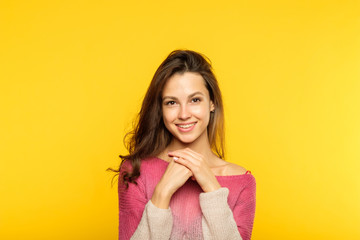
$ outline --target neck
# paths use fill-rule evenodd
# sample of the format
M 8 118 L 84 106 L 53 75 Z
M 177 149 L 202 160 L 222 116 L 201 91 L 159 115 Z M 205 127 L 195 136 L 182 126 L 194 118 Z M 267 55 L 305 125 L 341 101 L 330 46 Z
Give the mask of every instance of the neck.
M 175 138 L 174 137 L 172 141 L 164 151 L 164 155 L 167 155 L 167 152 L 186 148 L 189 148 L 194 151 L 204 156 L 204 159 L 210 164 L 213 160 L 215 155 L 214 154 L 211 149 L 207 136 L 205 137 L 201 137 L 195 141 L 190 143 L 185 143 L 181 142 Z

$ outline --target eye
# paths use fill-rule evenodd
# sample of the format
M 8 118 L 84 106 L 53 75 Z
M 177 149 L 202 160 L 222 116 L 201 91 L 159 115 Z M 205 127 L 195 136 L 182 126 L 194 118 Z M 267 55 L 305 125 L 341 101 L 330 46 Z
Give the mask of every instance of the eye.
M 164 104 L 167 105 L 175 105 L 177 103 L 174 101 L 168 101 Z
M 199 102 L 202 100 L 199 98 L 194 98 L 193 97 L 192 102 L 196 102 L 194 103 Z

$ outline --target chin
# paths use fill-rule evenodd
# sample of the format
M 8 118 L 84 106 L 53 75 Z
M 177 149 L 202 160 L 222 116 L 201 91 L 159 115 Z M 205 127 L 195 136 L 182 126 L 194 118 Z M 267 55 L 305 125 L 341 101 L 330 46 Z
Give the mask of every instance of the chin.
M 181 143 L 186 144 L 190 144 L 192 143 L 197 139 L 193 138 L 188 138 L 180 137 L 176 137 L 177 140 Z
M 196 136 L 192 135 L 193 136 L 188 136 L 174 135 L 176 139 L 180 142 L 184 144 L 189 144 L 193 143 L 197 140 L 198 140 L 200 136 Z

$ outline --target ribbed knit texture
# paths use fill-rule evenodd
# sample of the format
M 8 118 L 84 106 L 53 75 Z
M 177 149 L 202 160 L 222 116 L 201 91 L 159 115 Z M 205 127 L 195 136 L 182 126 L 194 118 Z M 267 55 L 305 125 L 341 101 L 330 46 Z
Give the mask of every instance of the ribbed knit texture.
M 214 192 L 204 193 L 196 181 L 189 179 L 172 197 L 169 209 L 160 209 L 153 205 L 150 200 L 157 184 L 160 180 L 168 165 L 166 161 L 156 158 L 147 158 L 142 161 L 140 172 L 140 176 L 137 180 L 137 184 L 130 184 L 127 190 L 123 184 L 119 184 L 119 239 L 130 239 L 134 233 L 133 239 L 240 239 L 249 240 L 251 236 L 255 211 L 255 197 L 256 185 L 254 176 L 249 174 L 226 176 L 215 176 L 222 187 Z M 131 169 L 131 163 L 125 162 L 122 169 Z

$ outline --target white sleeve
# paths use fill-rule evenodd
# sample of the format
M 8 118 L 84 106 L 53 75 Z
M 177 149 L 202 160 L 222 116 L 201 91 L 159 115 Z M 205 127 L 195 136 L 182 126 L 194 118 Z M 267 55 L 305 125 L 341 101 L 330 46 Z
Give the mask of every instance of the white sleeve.
M 205 240 L 218 240 L 222 239 L 231 240 L 242 240 L 241 236 L 239 232 L 232 212 L 228 204 L 227 199 L 229 192 L 228 188 L 223 187 L 212 192 L 204 193 L 200 193 L 200 206 L 203 214 L 202 219 L 202 225 L 203 235 Z
M 167 209 L 161 209 L 157 207 L 149 200 L 145 207 L 142 217 L 138 226 L 135 232 L 131 238 L 131 240 L 142 240 L 146 239 L 157 240 L 169 240 L 171 233 L 173 224 L 172 213 L 170 207 Z

